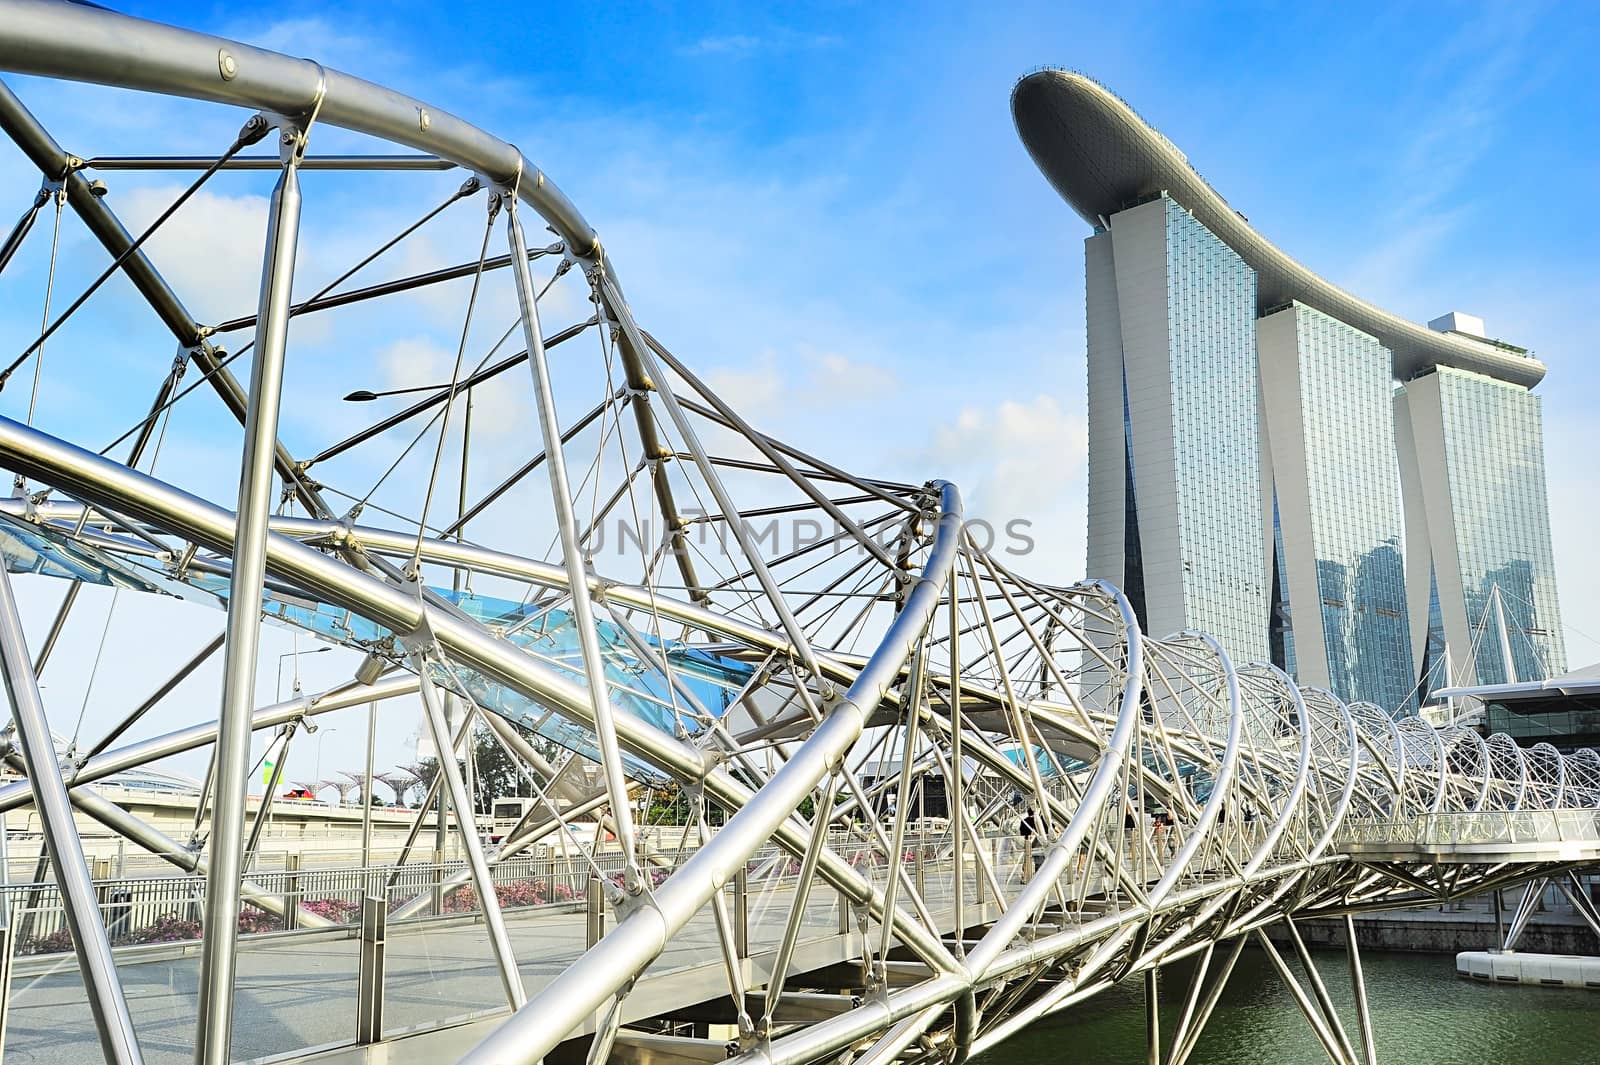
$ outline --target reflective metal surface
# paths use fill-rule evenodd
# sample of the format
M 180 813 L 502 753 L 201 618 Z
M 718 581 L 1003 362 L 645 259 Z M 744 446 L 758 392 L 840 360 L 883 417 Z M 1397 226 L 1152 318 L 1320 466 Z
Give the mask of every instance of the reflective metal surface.
M 64 877 L 72 919 L 119 928 L 117 950 L 197 992 L 149 1041 L 208 1062 L 384 1039 L 391 1059 L 532 1065 L 564 1045 L 592 1060 L 826 1061 L 963 1060 L 1134 975 L 1191 955 L 1222 984 L 1244 939 L 1285 918 L 1417 903 L 1549 875 L 1600 856 L 1598 760 L 1434 729 L 1308 688 L 1200 633 L 1144 634 L 1122 592 L 1099 581 L 1053 588 L 1012 572 L 967 532 L 957 485 L 895 483 L 847 471 L 761 434 L 634 319 L 614 264 L 580 213 L 517 148 L 421 101 L 301 60 L 84 6 L 13 0 L 0 7 L 0 69 L 199 100 L 270 125 L 288 148 L 257 315 L 200 323 L 108 203 L 80 185 L 80 166 L 9 92 L 0 95 L 0 123 L 79 214 L 182 349 L 152 360 L 153 406 L 138 397 L 129 436 L 146 439 L 168 411 L 216 398 L 245 431 L 238 502 L 206 499 L 200 472 L 173 461 L 121 462 L 78 426 L 0 418 L 0 465 L 22 480 L 0 511 L 0 550 L 10 571 L 228 609 L 227 684 L 216 718 L 155 738 L 27 759 L 29 773 L 138 847 L 209 880 L 186 904 L 206 912 L 197 970 L 181 945 L 122 936 L 134 899 L 90 905 Z M 369 168 L 341 152 L 327 180 L 414 182 L 420 216 L 312 298 L 337 300 L 343 284 L 443 211 L 467 217 L 448 305 L 459 340 L 448 386 L 329 445 L 321 418 L 280 419 L 378 381 L 377 354 L 353 343 L 273 394 L 283 362 L 316 342 L 296 331 L 284 283 L 294 269 L 292 182 L 298 152 L 343 129 L 383 141 Z M 448 758 L 392 866 L 326 880 L 299 866 L 241 880 L 248 734 L 375 702 L 386 723 L 419 695 L 436 749 L 452 750 L 473 727 L 444 713 L 448 701 L 478 714 L 538 801 L 486 845 L 463 768 Z M 179 842 L 99 794 L 97 780 L 208 744 L 218 753 L 210 831 Z M 360 679 L 257 710 L 246 703 L 263 620 L 355 652 Z M 521 378 L 484 373 L 528 358 L 516 434 L 489 439 L 457 408 Z M 1332 1057 L 1350 1059 L 1365 1040 L 1345 1030 L 1314 983 L 1295 997 Z M 328 313 L 407 314 L 418 276 L 364 288 Z M 280 993 L 259 1013 L 236 1009 L 242 989 L 315 964 L 323 994 Z M 419 151 L 478 175 L 465 185 L 428 167 L 385 168 L 397 149 Z M 1216 1003 L 1195 984 L 1179 1015 L 1197 1038 Z M 473 498 L 467 456 L 505 466 L 497 487 Z M 526 245 L 523 209 L 547 222 L 559 242 L 546 255 Z M 472 332 L 494 305 L 517 308 L 493 347 Z M 460 859 L 416 853 L 424 826 L 433 826 Z M 255 327 L 248 391 L 227 371 Z M 502 226 L 512 276 L 489 270 L 488 244 Z M 0 810 L 28 804 L 30 785 L 0 787 Z M 26 662 L 15 625 L 1 633 L 8 663 Z M 95 1018 L 107 1046 L 124 1030 L 113 1009 Z M 198 185 L 252 173 L 219 165 L 200 171 Z M 190 667 L 192 638 L 170 647 L 174 673 Z M 34 344 L 15 372 L 43 375 Z M 120 969 L 96 986 L 114 1003 Z M 311 233 L 315 196 L 299 212 Z

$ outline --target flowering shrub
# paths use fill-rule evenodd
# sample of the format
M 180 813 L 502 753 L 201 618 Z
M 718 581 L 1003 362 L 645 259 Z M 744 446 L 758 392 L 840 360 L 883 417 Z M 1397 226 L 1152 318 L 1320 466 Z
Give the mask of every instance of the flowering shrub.
M 477 909 L 477 897 L 474 888 L 469 885 L 462 885 L 453 890 L 445 896 L 443 907 L 445 913 L 461 913 L 472 912 Z
M 166 913 L 152 923 L 113 937 L 113 945 L 184 942 L 199 939 L 202 933 L 202 922 Z M 31 938 L 20 944 L 18 953 L 24 955 L 62 953 L 74 949 L 69 931 L 64 928 L 54 932 Z M 246 935 L 279 930 L 283 927 L 282 919 L 247 903 L 242 909 L 238 921 L 239 934 Z M 350 913 L 359 911 L 359 907 L 339 899 L 325 899 L 307 903 L 305 908 L 332 920 L 341 921 L 348 919 Z
M 670 875 L 670 870 L 663 869 L 658 867 L 651 867 L 642 871 L 648 879 L 652 887 L 660 886 Z M 618 888 L 625 887 L 625 872 L 619 871 L 608 875 L 607 879 Z M 577 895 L 564 885 L 558 885 L 556 889 L 558 901 L 564 901 Z M 566 894 L 562 895 L 564 889 Z
M 73 950 L 73 945 L 69 932 L 64 928 L 55 932 L 28 939 L 21 944 L 18 953 L 25 955 L 59 953 Z
M 238 930 L 240 935 L 255 934 L 278 930 L 283 926 L 280 918 L 265 911 L 250 905 L 245 905 L 240 914 L 238 922 Z
M 200 921 L 183 918 L 172 915 L 164 915 L 151 924 L 135 930 L 127 937 L 126 942 L 141 943 L 177 942 L 197 939 L 201 937 L 202 926 Z
M 544 880 L 522 881 L 495 885 L 496 896 L 502 908 L 521 907 L 543 905 L 546 901 L 546 885 Z M 474 888 L 470 885 L 462 885 L 451 892 L 446 898 L 444 907 L 445 913 L 460 913 L 473 912 L 478 909 L 478 899 Z
M 551 895 L 552 900 L 558 902 L 568 902 L 573 901 L 575 894 L 571 887 L 565 883 L 559 883 L 555 885 Z
M 524 880 L 495 886 L 497 897 L 502 907 L 514 907 L 542 905 L 546 900 L 543 881 L 528 881 Z
M 361 908 L 360 903 L 337 897 L 305 900 L 301 906 L 308 912 L 338 924 L 351 924 L 358 920 Z

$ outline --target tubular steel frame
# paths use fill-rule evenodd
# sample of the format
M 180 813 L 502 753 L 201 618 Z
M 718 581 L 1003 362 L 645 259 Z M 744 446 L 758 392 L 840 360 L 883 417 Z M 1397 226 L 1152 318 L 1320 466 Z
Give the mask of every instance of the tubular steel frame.
M 695 1059 L 702 1041 L 628 1017 L 628 994 L 679 932 L 702 916 L 715 925 L 741 1062 L 960 1060 L 1137 972 L 1148 982 L 1151 1061 L 1163 1060 L 1154 991 L 1161 964 L 1202 953 L 1165 1060 L 1187 1060 L 1248 935 L 1263 943 L 1333 1061 L 1375 1061 L 1352 925 L 1345 921 L 1360 1018 L 1351 1040 L 1313 969 L 1308 994 L 1261 930 L 1282 921 L 1303 964 L 1294 918 L 1432 901 L 1567 871 L 1571 857 L 1374 856 L 1373 846 L 1509 842 L 1549 821 L 1562 843 L 1594 847 L 1600 757 L 1433 727 L 1302 687 L 1270 665 L 1236 662 L 1205 634 L 1146 635 L 1121 592 L 1099 581 L 1053 588 L 1012 573 L 967 531 L 957 487 L 860 478 L 760 433 L 636 322 L 595 230 L 519 149 L 423 102 L 304 60 L 79 5 L 12 0 L 0 4 L 0 69 L 244 108 L 250 137 L 276 129 L 280 158 L 222 156 L 76 158 L 0 85 L 0 124 L 71 207 L 179 343 L 180 363 L 163 373 L 127 464 L 31 425 L 0 417 L 0 465 L 37 489 L 0 502 L 8 569 L 45 571 L 65 556 L 82 561 L 47 645 L 91 572 L 228 604 L 219 719 L 119 747 L 119 734 L 219 646 L 174 664 L 174 677 L 103 741 L 58 761 L 29 659 L 5 574 L 0 574 L 0 657 L 16 723 L 3 752 L 29 779 L 0 787 L 0 812 L 34 803 L 44 826 L 108 1062 L 140 1059 L 68 803 L 208 882 L 196 1062 L 229 1060 L 239 899 L 313 927 L 328 923 L 244 879 L 245 787 L 252 734 L 354 707 L 421 706 L 437 748 L 458 747 L 480 716 L 543 797 L 495 851 L 480 846 L 464 772 L 446 757 L 428 797 L 454 810 L 467 867 L 388 913 L 369 899 L 363 950 L 381 959 L 385 926 L 427 911 L 470 880 L 481 903 L 510 1011 L 462 1062 L 533 1065 L 570 1038 L 593 1032 L 589 1058 Z M 510 265 L 524 353 L 457 369 L 450 384 L 301 463 L 283 442 L 278 419 L 295 314 L 396 298 L 443 279 L 473 279 L 461 351 L 485 274 Z M 504 224 L 509 254 L 450 268 L 292 304 L 302 169 L 354 174 L 472 173 L 444 207 L 486 194 L 487 225 Z M 195 320 L 85 174 L 102 171 L 278 172 L 257 313 L 213 326 Z M 557 835 L 590 862 L 620 857 L 621 883 L 596 880 L 594 902 L 614 911 L 581 958 L 527 994 L 493 888 L 492 865 Z M 543 448 L 483 499 L 469 505 L 465 469 L 474 431 L 465 419 L 459 508 L 442 524 L 425 513 L 455 409 L 496 373 L 527 360 Z M 245 430 L 237 501 L 221 507 L 137 467 L 158 418 L 181 402 L 184 366 L 191 363 Z M 204 854 L 168 838 L 96 795 L 95 780 L 209 745 L 217 800 Z M 256 710 L 252 703 L 262 602 L 268 614 L 368 655 L 372 678 Z M 439 429 L 428 495 L 412 515 L 336 486 L 341 460 L 427 418 L 414 442 Z M 837 893 L 840 934 L 857 936 L 859 997 L 831 995 L 793 963 L 816 884 Z M 747 970 L 746 889 L 778 867 L 774 844 L 799 872 L 770 978 Z M 693 807 L 676 855 L 645 850 L 635 793 L 670 785 Z M 490 522 L 517 483 L 543 467 L 553 506 L 531 523 Z M 833 530 L 787 551 L 764 545 L 751 522 L 781 513 Z M 586 336 L 598 345 L 588 386 L 552 373 L 548 350 Z M 638 562 L 595 565 L 606 520 L 622 515 L 639 531 Z M 544 335 L 545 296 L 557 283 L 576 287 L 589 318 Z M 304 154 L 326 128 L 379 139 L 388 154 Z M 234 379 L 218 336 L 254 329 L 249 389 Z M 494 619 L 472 610 L 474 581 L 516 591 L 522 602 Z M 530 250 L 518 215 L 527 208 L 549 225 L 558 243 Z M 364 991 L 363 1039 L 381 1038 L 381 987 Z M 527 737 L 555 724 L 568 753 L 557 765 Z M 41 193 L 4 246 L 3 271 L 49 197 Z M 560 264 L 541 288 L 531 265 L 547 255 Z M 568 820 L 593 822 L 594 839 L 572 843 Z M 342 516 L 328 502 L 333 492 L 359 502 Z M 529 551 L 538 521 L 554 547 Z M 368 506 L 395 524 L 363 522 Z

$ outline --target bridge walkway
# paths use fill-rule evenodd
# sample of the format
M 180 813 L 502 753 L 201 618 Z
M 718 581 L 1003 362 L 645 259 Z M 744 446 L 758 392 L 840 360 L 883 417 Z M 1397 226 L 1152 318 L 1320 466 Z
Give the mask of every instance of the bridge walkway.
M 354 928 L 245 936 L 239 954 L 234 1060 L 248 1062 L 351 1045 L 355 1037 L 361 944 Z M 477 1024 L 505 1014 L 500 978 L 480 918 L 461 916 L 405 921 L 388 927 L 384 983 L 384 1036 L 387 1041 L 436 1031 L 424 1056 L 475 1043 Z M 100 1058 L 97 1037 L 73 953 L 17 959 L 6 1014 L 4 1061 L 35 1065 L 77 1065 Z M 147 1065 L 190 1065 L 197 1011 L 198 943 L 118 949 L 119 970 Z M 626 1001 L 625 1021 L 643 1019 L 729 994 L 727 977 L 713 920 L 706 910 L 672 940 Z M 587 915 L 581 906 L 547 906 L 507 911 L 508 928 L 526 990 L 530 997 L 571 964 L 585 949 Z M 791 974 L 861 959 L 860 932 L 840 933 L 839 895 L 820 883 L 811 892 Z M 749 949 L 744 974 L 747 987 L 760 988 L 768 978 L 793 899 L 794 881 L 789 877 L 761 892 L 752 885 L 747 901 Z M 953 933 L 953 877 L 949 863 L 931 863 L 924 871 L 924 899 L 942 933 Z M 976 880 L 969 871 L 965 886 L 970 925 L 991 921 L 1001 912 L 986 889 L 983 904 L 975 904 Z M 997 872 L 1008 895 L 1020 884 L 1019 868 L 1013 863 Z M 366 1060 L 364 1055 L 336 1054 L 332 1060 Z M 878 925 L 870 926 L 875 952 Z

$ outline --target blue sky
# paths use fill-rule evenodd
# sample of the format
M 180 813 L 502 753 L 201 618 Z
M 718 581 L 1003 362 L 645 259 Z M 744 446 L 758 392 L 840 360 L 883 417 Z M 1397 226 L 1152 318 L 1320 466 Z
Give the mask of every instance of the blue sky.
M 1577 5 L 1006 5 L 811 4 L 760 10 L 740 5 L 590 5 L 286 4 L 250 12 L 235 4 L 119 4 L 116 8 L 308 56 L 421 96 L 517 143 L 568 193 L 602 234 L 640 320 L 766 429 L 865 473 L 957 480 L 979 513 L 1034 520 L 1040 548 L 1021 566 L 1042 577 L 1071 581 L 1083 567 L 1083 223 L 1047 188 L 1014 135 L 1007 105 L 1012 81 L 1037 65 L 1073 66 L 1104 82 L 1179 146 L 1206 178 L 1272 240 L 1334 282 L 1417 321 L 1457 308 L 1486 317 L 1491 334 L 1534 349 L 1551 369 L 1542 393 L 1568 657 L 1577 665 L 1600 658 L 1600 563 L 1591 559 L 1589 526 L 1600 481 L 1589 458 L 1600 373 L 1593 360 L 1600 223 L 1592 206 L 1600 187 L 1600 9 Z M 161 107 L 95 112 L 79 96 L 31 83 L 17 87 L 75 152 L 127 150 L 168 133 Z M 120 715 L 129 694 L 65 676 L 51 680 L 89 734 Z M 197 674 L 166 726 L 214 712 L 215 679 Z M 354 721 L 325 740 L 324 765 L 354 766 L 360 745 Z M 0 146 L 0 177 L 19 210 L 37 182 Z M 61 653 L 94 653 L 103 616 L 87 611 Z M 59 591 L 24 593 L 36 640 Z M 332 654 L 306 660 L 307 687 L 349 669 Z M 5 336 L 20 336 L 37 317 L 0 311 Z M 218 228 L 258 202 L 218 203 Z M 406 761 L 403 737 L 385 735 L 386 762 Z M 173 444 L 203 451 L 208 422 Z

